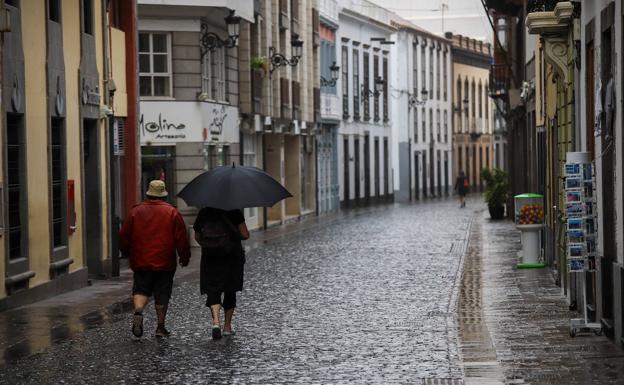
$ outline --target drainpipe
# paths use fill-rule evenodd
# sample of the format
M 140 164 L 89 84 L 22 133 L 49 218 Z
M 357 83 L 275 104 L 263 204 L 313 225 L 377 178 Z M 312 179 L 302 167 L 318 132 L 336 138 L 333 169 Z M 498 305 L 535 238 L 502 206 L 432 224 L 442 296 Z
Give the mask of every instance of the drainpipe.
M 119 241 L 118 237 L 119 223 L 120 222 L 116 212 L 116 190 L 118 183 L 118 177 L 115 163 L 116 159 L 114 153 L 114 111 L 112 103 L 111 86 L 111 77 L 112 63 L 108 60 L 112 60 L 111 34 L 108 9 L 111 2 L 108 0 L 101 3 L 102 19 L 103 53 L 103 76 L 104 88 L 103 93 L 104 101 L 107 111 L 106 119 L 108 130 L 108 152 L 107 156 L 109 189 L 107 192 L 107 196 L 109 207 L 109 213 L 108 224 L 109 232 L 110 270 L 110 276 L 119 276 Z

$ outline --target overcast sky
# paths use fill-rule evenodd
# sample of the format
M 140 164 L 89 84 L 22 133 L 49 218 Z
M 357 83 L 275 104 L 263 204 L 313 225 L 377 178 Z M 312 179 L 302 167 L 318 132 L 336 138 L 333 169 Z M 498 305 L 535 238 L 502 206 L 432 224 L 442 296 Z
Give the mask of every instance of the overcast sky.
M 438 34 L 449 31 L 455 34 L 460 34 L 487 41 L 492 42 L 492 31 L 488 20 L 482 5 L 481 0 L 369 0 L 396 13 L 415 24 L 431 32 Z M 446 4 L 444 11 L 442 13 L 442 4 Z

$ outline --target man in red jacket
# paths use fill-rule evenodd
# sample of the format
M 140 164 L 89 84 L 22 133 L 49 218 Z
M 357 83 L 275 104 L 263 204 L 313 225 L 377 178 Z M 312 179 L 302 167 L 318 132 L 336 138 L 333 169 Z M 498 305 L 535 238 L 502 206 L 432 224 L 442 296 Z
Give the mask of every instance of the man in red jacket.
M 179 264 L 183 267 L 188 265 L 190 257 L 190 247 L 185 224 L 178 210 L 163 199 L 168 195 L 163 180 L 154 180 L 150 182 L 145 201 L 133 207 L 123 224 L 120 233 L 120 250 L 129 257 L 130 266 L 134 273 L 133 298 L 135 312 L 133 317 L 132 332 L 137 337 L 141 337 L 143 333 L 143 310 L 149 301 L 149 297 L 153 294 L 158 322 L 156 337 L 165 337 L 170 334 L 165 327 L 165 319 L 169 301 L 172 291 L 173 279 L 176 268 L 176 250 L 179 257 Z

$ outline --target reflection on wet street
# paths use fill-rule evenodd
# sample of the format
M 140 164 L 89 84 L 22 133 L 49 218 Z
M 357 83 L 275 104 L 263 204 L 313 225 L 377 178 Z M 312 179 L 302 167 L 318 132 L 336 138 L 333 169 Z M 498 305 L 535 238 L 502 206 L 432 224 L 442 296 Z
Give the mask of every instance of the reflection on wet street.
M 422 379 L 458 379 L 462 377 L 456 340 L 457 328 L 454 315 L 461 260 L 473 211 L 457 208 L 454 201 L 441 201 L 418 205 L 395 206 L 342 218 L 322 226 L 317 226 L 252 250 L 247 257 L 245 290 L 241 293 L 235 321 L 236 336 L 215 342 L 210 339 L 208 313 L 198 293 L 197 277 L 193 275 L 176 284 L 168 325 L 173 334 L 168 340 L 158 340 L 153 337 L 155 321 L 150 307 L 147 312 L 145 337 L 138 342 L 130 338 L 128 309 L 90 314 L 57 331 L 57 336 L 71 336 L 39 354 L 19 359 L 5 367 L 0 376 L 3 382 L 31 384 L 36 383 L 248 383 L 416 383 Z M 37 347 L 30 346 L 23 352 L 8 353 L 11 359 L 27 355 Z M 37 327 L 29 321 L 28 328 Z
M 209 333 L 209 315 L 198 292 L 197 257 L 190 269 L 178 271 L 168 324 L 173 336 L 162 340 L 154 339 L 155 323 L 152 306 L 147 310 L 145 338 L 135 341 L 130 334 L 130 304 L 127 284 L 111 281 L 58 298 L 34 305 L 0 314 L 1 346 L 4 350 L 0 384 L 171 384 L 202 383 L 219 384 L 334 383 L 480 385 L 524 384 L 547 385 L 603 385 L 624 383 L 624 352 L 604 336 L 568 337 L 568 319 L 573 316 L 548 270 L 518 270 L 514 268 L 520 239 L 512 223 L 490 221 L 482 204 L 473 198 L 466 209 L 459 209 L 454 201 L 435 201 L 412 205 L 392 205 L 363 210 L 282 230 L 271 230 L 256 235 L 249 245 L 255 245 L 247 255 L 245 290 L 240 295 L 234 324 L 237 335 L 214 342 Z M 261 238 L 267 234 L 273 234 L 267 244 Z M 101 291 L 100 297 L 88 290 Z

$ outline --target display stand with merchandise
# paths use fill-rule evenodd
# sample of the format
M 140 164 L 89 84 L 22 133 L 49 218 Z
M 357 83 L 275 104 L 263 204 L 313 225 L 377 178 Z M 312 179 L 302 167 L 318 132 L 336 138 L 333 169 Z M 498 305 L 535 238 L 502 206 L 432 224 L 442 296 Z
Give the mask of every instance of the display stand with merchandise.
M 587 152 L 569 152 L 566 157 L 565 172 L 565 205 L 567 240 L 567 269 L 570 274 L 577 274 L 577 281 L 581 281 L 581 290 L 583 298 L 583 318 L 570 319 L 570 336 L 574 337 L 579 333 L 593 332 L 598 335 L 602 333 L 602 324 L 588 321 L 587 311 L 586 272 L 596 274 L 596 227 L 594 189 L 595 183 L 594 168 Z
M 530 193 L 514 196 L 515 217 L 516 228 L 521 231 L 521 239 L 522 249 L 519 255 L 521 262 L 517 264 L 517 268 L 542 268 L 546 265 L 541 261 L 540 232 L 544 225 L 544 218 L 543 195 Z

